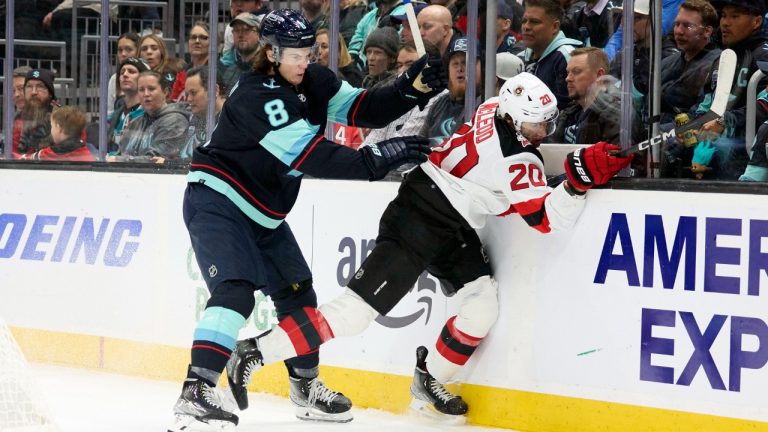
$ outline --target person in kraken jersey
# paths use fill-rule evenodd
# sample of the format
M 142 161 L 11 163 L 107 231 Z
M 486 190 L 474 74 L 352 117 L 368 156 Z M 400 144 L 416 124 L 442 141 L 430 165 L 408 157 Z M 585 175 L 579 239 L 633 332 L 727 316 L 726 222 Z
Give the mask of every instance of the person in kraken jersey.
M 274 300 L 279 319 L 317 305 L 311 272 L 285 219 L 296 201 L 303 173 L 319 178 L 378 180 L 403 163 L 425 161 L 430 151 L 427 139 L 410 136 L 392 138 L 356 151 L 324 139 L 324 130 L 327 120 L 362 127 L 383 127 L 417 105 L 424 107 L 430 98 L 445 88 L 446 78 L 439 59 L 424 56 L 391 85 L 366 92 L 339 80 L 329 69 L 312 63 L 315 47 L 315 30 L 299 12 L 287 9 L 271 12 L 262 20 L 261 49 L 254 63 L 254 70 L 243 74 L 228 96 L 209 141 L 194 150 L 184 200 L 184 218 L 198 262 L 211 295 L 194 334 L 187 377 L 173 411 L 177 419 L 171 431 L 189 430 L 195 427 L 231 427 L 239 422 L 233 408 L 215 387 L 235 345 L 239 331 L 254 308 L 254 292 L 259 289 Z M 351 420 L 351 402 L 341 394 L 328 389 L 318 377 L 318 351 L 314 349 L 287 360 L 290 382 L 290 396 L 300 418 L 342 422 Z M 243 387 L 234 396 L 240 410 L 247 408 L 247 396 Z
M 631 158 L 612 155 L 619 147 L 602 142 L 570 153 L 565 162 L 567 180 L 553 189 L 546 184 L 542 157 L 536 147 L 555 129 L 558 110 L 555 95 L 540 79 L 529 73 L 521 73 L 504 83 L 498 95 L 481 104 L 470 122 L 463 125 L 430 154 L 429 159 L 407 174 L 396 197 L 382 215 L 376 246 L 350 281 L 344 293 L 318 308 L 305 308 L 280 321 L 272 331 L 258 337 L 239 341 L 227 369 L 235 386 L 246 385 L 254 371 L 264 364 L 313 350 L 329 339 L 359 334 L 380 314 L 385 315 L 403 298 L 424 270 L 438 278 L 447 295 L 459 292 L 461 303 L 458 314 L 447 320 L 433 350 L 418 346 L 416 369 L 411 387 L 412 407 L 431 415 L 456 419 L 468 411 L 466 402 L 443 387 L 468 360 L 495 322 L 498 314 L 497 284 L 493 277 L 488 257 L 475 230 L 484 226 L 487 218 L 517 213 L 532 227 L 543 233 L 571 228 L 581 214 L 589 187 L 603 184 L 630 163 Z

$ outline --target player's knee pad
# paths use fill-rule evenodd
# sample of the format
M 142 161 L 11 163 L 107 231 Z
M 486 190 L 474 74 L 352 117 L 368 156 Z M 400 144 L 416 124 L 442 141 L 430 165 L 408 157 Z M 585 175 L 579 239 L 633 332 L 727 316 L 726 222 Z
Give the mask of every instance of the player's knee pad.
M 217 307 L 221 307 L 233 310 L 246 318 L 251 314 L 255 305 L 254 291 L 257 289 L 252 283 L 244 280 L 228 280 L 221 283 L 214 289 L 208 302 L 205 308 Z
M 483 276 L 475 280 L 466 284 L 459 292 L 463 296 L 461 305 L 455 321 L 455 326 L 459 331 L 477 338 L 481 338 L 485 337 L 497 319 L 499 306 L 498 304 L 497 283 L 491 276 Z
M 313 287 L 312 278 L 301 282 L 292 284 L 270 295 L 277 313 L 278 319 L 281 319 L 290 314 L 294 311 L 306 307 L 317 308 L 317 298 L 316 293 Z
M 368 327 L 378 314 L 373 308 L 369 305 L 356 293 L 350 289 L 346 289 L 344 293 L 333 300 L 320 306 L 319 309 L 328 323 L 335 337 L 352 336 L 359 334 Z

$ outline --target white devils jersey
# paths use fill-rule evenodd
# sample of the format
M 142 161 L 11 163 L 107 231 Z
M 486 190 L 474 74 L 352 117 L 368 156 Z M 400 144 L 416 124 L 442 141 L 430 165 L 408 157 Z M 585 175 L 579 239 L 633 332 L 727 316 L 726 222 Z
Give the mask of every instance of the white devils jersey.
M 530 226 L 542 232 L 569 228 L 575 223 L 584 206 L 584 196 L 570 196 L 562 184 L 553 189 L 547 185 L 542 157 L 532 145 L 525 146 L 519 142 L 513 130 L 505 125 L 498 126 L 510 131 L 500 135 L 496 125 L 496 110 L 499 98 L 494 97 L 483 103 L 476 111 L 471 122 L 463 125 L 440 146 L 433 149 L 428 161 L 420 165 L 425 172 L 437 185 L 455 208 L 474 229 L 484 227 L 487 215 L 502 216 L 516 212 L 520 214 Z

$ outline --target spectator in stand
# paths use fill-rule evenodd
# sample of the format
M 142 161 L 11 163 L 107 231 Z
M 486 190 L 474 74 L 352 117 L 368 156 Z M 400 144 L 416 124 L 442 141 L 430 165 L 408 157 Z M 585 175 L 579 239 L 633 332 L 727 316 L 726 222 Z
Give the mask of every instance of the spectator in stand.
M 524 62 L 517 56 L 508 52 L 500 52 L 496 54 L 496 86 L 495 93 L 498 97 L 501 88 L 506 81 L 524 71 Z
M 556 130 L 549 142 L 575 144 L 592 144 L 603 141 L 619 145 L 620 119 L 620 95 L 613 79 L 607 79 L 609 66 L 607 55 L 598 47 L 584 47 L 575 49 L 568 64 L 566 80 L 568 92 L 571 102 L 559 115 Z
M 139 37 L 136 33 L 129 32 L 120 36 L 117 42 L 117 52 L 116 57 L 118 68 L 127 59 L 133 57 L 137 57 L 139 50 Z M 108 117 L 112 115 L 117 98 L 120 94 L 120 86 L 118 82 L 118 71 L 110 77 L 108 88 L 108 100 L 107 111 Z
M 300 11 L 311 24 L 316 31 L 328 27 L 329 20 L 328 15 L 330 7 L 330 0 L 300 0 Z
M 439 49 L 441 56 L 445 56 L 454 38 L 453 20 L 450 12 L 448 8 L 433 3 L 422 10 L 417 17 L 419 25 L 420 33 L 423 39 L 433 44 Z
M 144 60 L 151 70 L 162 74 L 166 71 L 169 57 L 167 49 L 165 44 L 161 37 L 153 34 L 142 36 L 139 42 L 139 54 L 141 59 Z
M 208 68 L 204 66 L 199 66 L 188 70 L 187 77 L 185 83 L 185 92 L 187 96 L 187 100 L 192 115 L 190 119 L 186 143 L 180 154 L 181 160 L 187 160 L 191 159 L 194 149 L 203 144 L 208 140 L 207 117 L 209 98 L 207 85 L 208 87 L 209 77 Z M 221 76 L 217 74 L 216 81 L 215 121 L 217 121 L 226 98 L 227 89 Z
M 753 142 L 752 149 L 749 162 L 743 174 L 739 177 L 738 181 L 768 182 L 768 90 L 768 86 L 758 94 L 757 115 L 758 129 Z M 762 72 L 768 75 L 768 61 L 758 61 L 757 64 Z
M 522 40 L 526 47 L 521 56 L 525 63 L 526 71 L 535 75 L 548 86 L 556 96 L 559 109 L 564 109 L 570 102 L 565 81 L 567 64 L 570 59 L 570 52 L 582 44 L 578 40 L 566 38 L 560 27 L 563 11 L 559 3 L 554 0 L 527 0 L 522 25 Z
M 672 123 L 676 114 L 681 113 L 688 113 L 697 102 L 702 93 L 705 83 L 713 65 L 717 62 L 721 51 L 711 39 L 715 28 L 718 24 L 717 12 L 707 0 L 687 0 L 681 6 L 674 23 L 674 38 L 679 51 L 673 55 L 663 59 L 661 69 L 661 123 Z
M 184 94 L 185 82 L 188 70 L 195 67 L 208 65 L 209 60 L 210 34 L 208 23 L 203 21 L 196 21 L 193 25 L 188 36 L 187 44 L 190 61 L 181 71 L 177 73 L 172 94 L 181 95 L 177 100 L 184 100 Z
M 454 40 L 449 49 L 447 58 L 448 80 L 447 92 L 441 93 L 436 99 L 427 114 L 419 133 L 420 136 L 429 138 L 432 146 L 440 145 L 444 139 L 450 136 L 464 121 L 466 83 L 466 56 L 468 43 L 467 38 L 461 37 Z M 482 75 L 480 57 L 480 48 L 478 45 L 475 76 L 476 80 L 475 84 L 478 97 L 473 109 L 477 108 L 482 101 Z
M 347 45 L 351 41 L 358 24 L 366 13 L 368 12 L 367 0 L 340 0 L 340 31 Z
M 391 15 L 390 18 L 391 23 L 396 25 L 400 25 L 400 32 L 401 42 L 406 43 L 413 42 L 413 36 L 408 20 L 407 15 L 404 11 L 402 14 L 396 15 Z M 414 11 L 416 17 L 418 22 L 418 16 L 421 11 L 429 5 L 422 3 L 413 3 Z
M 145 71 L 140 74 L 138 80 L 138 90 L 144 111 L 144 115 L 135 119 L 126 125 L 119 144 L 119 155 L 109 157 L 108 161 L 133 161 L 162 163 L 166 160 L 178 160 L 186 141 L 189 124 L 188 113 L 181 104 L 166 102 L 171 90 L 172 82 L 164 79 L 163 75 L 153 71 Z
M 395 29 L 391 27 L 382 27 L 371 32 L 366 41 L 365 50 L 368 66 L 368 73 L 363 80 L 362 88 L 370 89 L 375 86 L 386 85 L 392 82 L 396 77 L 395 65 L 397 60 L 399 43 L 399 37 Z
M 25 87 L 24 87 L 26 76 L 32 69 L 28 66 L 23 66 L 13 69 L 13 97 L 15 113 L 15 118 L 18 118 L 25 105 Z
M 668 35 L 672 31 L 675 18 L 681 5 L 686 0 L 662 0 L 662 35 Z M 621 49 L 622 43 L 623 28 L 620 24 L 617 29 L 610 37 L 604 48 L 605 51 L 609 58 L 609 61 L 613 62 L 616 55 Z M 622 8 L 620 6 L 613 9 L 618 12 L 621 12 Z M 635 5 L 635 9 L 638 9 L 637 5 Z
M 260 47 L 259 40 L 259 33 L 261 18 L 249 12 L 244 12 L 234 18 L 230 24 L 235 40 L 234 49 L 235 63 L 229 66 L 223 67 L 220 65 L 219 72 L 222 76 L 228 90 L 234 88 L 242 73 L 249 71 L 253 68 L 252 63 Z
M 234 19 L 242 13 L 247 12 L 253 13 L 260 19 L 270 11 L 263 3 L 262 0 L 232 0 L 230 4 L 230 18 Z M 234 36 L 231 24 L 225 28 L 223 49 L 221 54 L 220 63 L 225 66 L 236 65 Z
M 23 155 L 20 159 L 78 162 L 87 162 L 96 160 L 95 156 L 81 138 L 85 131 L 86 117 L 77 106 L 66 106 L 54 110 L 50 116 L 52 144 L 33 153 Z
M 746 114 L 746 103 L 756 103 L 756 100 L 747 101 L 747 86 L 749 78 L 758 70 L 757 61 L 768 61 L 768 38 L 762 30 L 766 6 L 764 0 L 733 0 L 712 3 L 716 8 L 720 6 L 720 29 L 724 46 L 733 50 L 737 56 L 737 69 L 731 93 L 731 100 L 723 117 L 705 123 L 698 134 L 699 142 L 694 149 L 692 171 L 700 178 L 713 177 L 724 180 L 737 180 L 745 171 L 749 158 L 745 146 Z M 705 87 L 706 93 L 696 108 L 694 118 L 708 111 L 716 83 L 713 70 Z M 759 84 L 758 88 L 765 88 L 768 78 L 764 78 Z
M 140 50 L 140 57 L 149 65 L 150 69 L 163 75 L 165 81 L 175 82 L 179 72 L 184 69 L 184 62 L 180 59 L 170 56 L 163 40 L 159 35 L 153 34 L 149 34 L 142 37 L 139 44 Z M 176 100 L 180 95 L 183 88 L 177 88 L 175 92 L 173 90 L 168 94 L 169 100 Z
M 360 70 L 366 70 L 365 66 L 366 62 L 364 46 L 369 34 L 377 28 L 391 23 L 390 19 L 390 15 L 399 15 L 405 13 L 405 9 L 400 0 L 378 0 L 371 11 L 364 15 L 357 25 L 353 36 L 348 45 L 350 54 Z
M 663 130 L 672 129 L 676 114 L 689 113 L 697 104 L 702 94 L 712 66 L 718 59 L 721 51 L 711 39 L 718 22 L 717 12 L 711 4 L 704 0 L 687 0 L 681 6 L 675 21 L 673 30 L 675 41 L 679 51 L 663 59 L 661 70 L 661 126 Z M 662 171 L 662 177 L 689 177 L 691 172 L 683 169 L 691 166 L 694 148 L 672 138 L 665 144 Z
M 496 39 L 497 53 L 506 52 L 511 52 L 516 42 L 516 40 L 512 33 L 512 21 L 514 17 L 514 13 L 512 7 L 504 0 L 497 0 L 497 16 Z
M 14 125 L 13 138 L 13 152 L 21 154 L 33 153 L 51 145 L 52 141 L 50 134 L 50 115 L 56 103 L 54 84 L 54 74 L 48 69 L 32 69 L 26 74 L 24 86 L 25 103 L 19 119 Z
M 346 43 L 342 36 L 339 39 L 339 59 L 337 76 L 351 85 L 356 88 L 361 88 L 364 75 L 355 65 L 348 51 Z M 327 29 L 320 29 L 316 35 L 316 42 L 318 46 L 318 64 L 328 67 L 329 45 L 329 37 Z
M 138 78 L 141 73 L 149 70 L 148 65 L 141 59 L 135 57 L 131 57 L 122 62 L 118 71 L 121 94 L 115 102 L 114 112 L 110 120 L 110 129 L 111 137 L 108 149 L 109 153 L 115 153 L 118 149 L 118 143 L 120 142 L 123 130 L 127 124 L 144 114 L 144 109 L 141 104 L 141 100 L 138 91 Z

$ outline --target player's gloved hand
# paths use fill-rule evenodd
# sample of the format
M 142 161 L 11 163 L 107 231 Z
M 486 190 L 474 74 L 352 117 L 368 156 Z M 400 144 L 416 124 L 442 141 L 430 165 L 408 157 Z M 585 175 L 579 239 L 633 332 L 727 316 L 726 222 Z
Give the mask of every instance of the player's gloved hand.
M 373 181 L 383 179 L 389 171 L 406 163 L 420 163 L 426 161 L 431 149 L 427 138 L 416 136 L 404 136 L 402 137 L 397 137 L 382 141 L 376 144 L 361 147 L 359 150 L 363 155 L 363 159 L 370 172 L 370 180 Z
M 421 109 L 425 107 L 430 98 L 443 91 L 447 86 L 448 81 L 442 60 L 438 57 L 430 57 L 426 54 L 413 63 L 409 69 L 399 76 L 395 82 L 395 86 L 404 99 L 416 102 Z
M 622 148 L 605 142 L 599 142 L 588 147 L 579 149 L 568 154 L 564 163 L 565 171 L 570 185 L 582 190 L 587 190 L 594 186 L 606 184 L 617 172 L 629 165 L 634 155 L 630 155 L 626 157 L 621 157 L 616 154 Z

